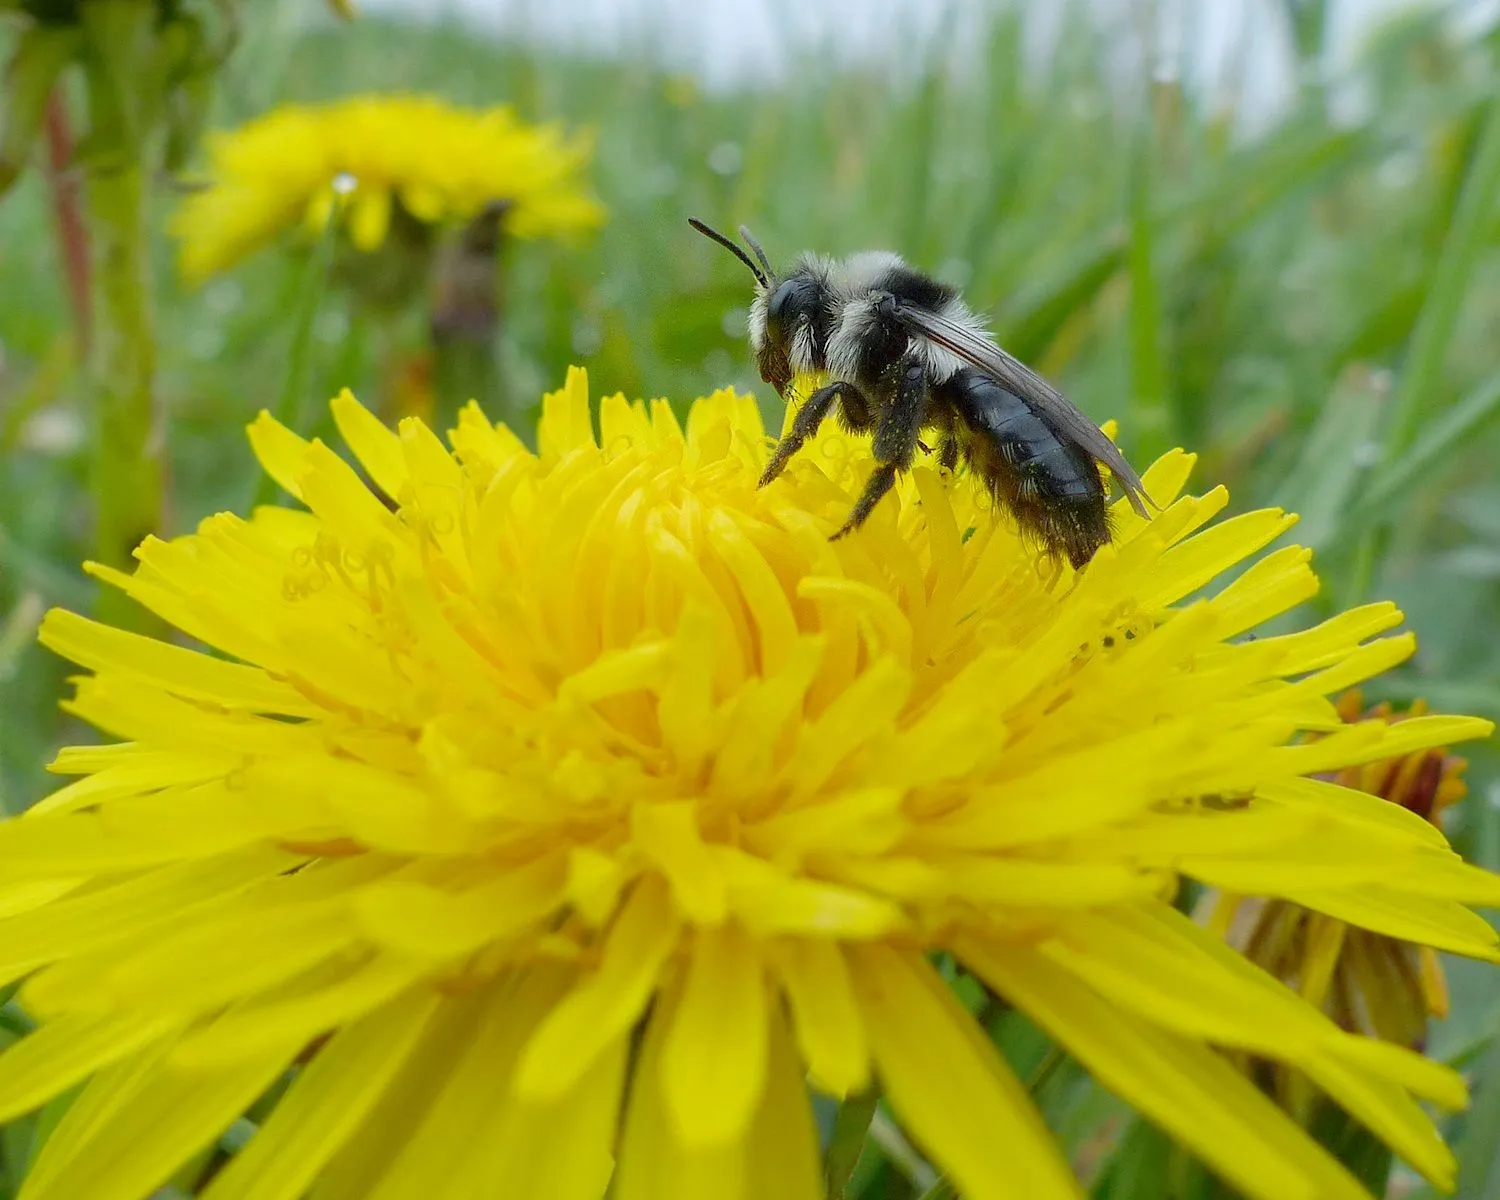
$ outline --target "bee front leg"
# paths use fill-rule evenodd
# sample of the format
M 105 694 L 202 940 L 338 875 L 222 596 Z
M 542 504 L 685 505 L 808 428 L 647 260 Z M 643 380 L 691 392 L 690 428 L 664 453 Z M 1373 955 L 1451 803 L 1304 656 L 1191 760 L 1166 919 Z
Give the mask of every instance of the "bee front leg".
M 789 431 L 777 445 L 758 483 L 757 487 L 764 487 L 780 475 L 787 463 L 802 447 L 807 439 L 815 435 L 822 422 L 829 412 L 835 399 L 844 396 L 862 405 L 867 404 L 864 397 L 854 385 L 843 381 L 835 381 L 815 391 L 798 412 Z
M 881 415 L 871 447 L 877 464 L 844 526 L 833 535 L 831 541 L 842 537 L 860 526 L 895 483 L 898 473 L 910 468 L 922 429 L 927 417 L 929 394 L 925 365 L 920 358 L 908 355 L 900 361 L 896 393 L 893 404 Z

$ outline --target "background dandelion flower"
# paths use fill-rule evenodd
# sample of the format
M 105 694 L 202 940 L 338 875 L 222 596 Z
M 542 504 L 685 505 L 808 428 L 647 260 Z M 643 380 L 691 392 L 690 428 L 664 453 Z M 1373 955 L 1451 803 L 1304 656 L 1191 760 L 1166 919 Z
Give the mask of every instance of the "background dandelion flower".
M 196 282 L 233 265 L 290 228 L 322 229 L 333 202 L 332 183 L 342 175 L 355 181 L 345 220 L 349 239 L 358 251 L 374 251 L 384 243 L 394 222 L 429 225 L 465 222 L 494 203 L 506 203 L 506 232 L 517 237 L 558 236 L 595 227 L 603 221 L 603 208 L 588 192 L 580 173 L 591 155 L 588 141 L 551 126 L 526 125 L 510 108 L 466 109 L 429 96 L 363 95 L 321 105 L 284 105 L 234 130 L 209 136 L 209 184 L 183 201 L 174 221 L 183 276 Z
M 337 455 L 262 416 L 250 432 L 262 464 L 306 509 L 209 518 L 193 536 L 144 544 L 136 574 L 98 573 L 231 662 L 53 612 L 42 637 L 88 671 L 70 708 L 122 741 L 63 752 L 55 769 L 81 777 L 0 831 L 0 977 L 17 980 L 41 1027 L 0 1056 L 0 1117 L 83 1085 L 35 1163 L 27 1199 L 142 1197 L 299 1064 L 280 1101 L 205 1196 L 359 1198 L 466 1192 L 589 1198 L 736 1196 L 818 1196 L 816 1142 L 803 1079 L 837 1096 L 877 1083 L 912 1136 L 970 1200 L 1078 1196 L 1079 1186 L 1014 1076 L 927 958 L 942 949 L 1042 1026 L 1097 1077 L 1252 1197 L 1364 1197 L 1361 1187 L 1211 1046 L 1296 1062 L 1317 1085 L 1440 1186 L 1452 1184 L 1452 1158 L 1412 1096 L 1460 1106 L 1462 1080 L 1404 1048 L 1352 1035 L 1170 906 L 1178 876 L 1334 909 L 1343 920 L 1401 937 L 1418 913 L 1429 944 L 1494 959 L 1496 934 L 1463 903 L 1500 901 L 1500 880 L 1462 863 L 1430 825 L 1418 835 L 1386 802 L 1310 775 L 1489 733 L 1488 722 L 1454 716 L 1345 725 L 1326 698 L 1409 654 L 1392 605 L 1367 605 L 1298 634 L 1234 641 L 1317 588 L 1303 549 L 1272 551 L 1208 600 L 1184 599 L 1282 534 L 1291 518 L 1266 510 L 1211 524 L 1226 495 L 1180 496 L 1192 458 L 1169 453 L 1145 477 L 1164 511 L 1148 523 L 1118 512 L 1118 546 L 1053 586 L 972 484 L 918 467 L 857 536 L 829 543 L 869 465 L 865 446 L 830 428 L 774 487 L 755 490 L 767 447 L 755 401 L 724 391 L 696 403 L 683 430 L 666 404 L 603 400 L 596 439 L 583 372 L 545 400 L 537 454 L 468 408 L 448 450 L 416 420 L 390 433 L 345 393 L 332 406 L 341 433 L 395 513 Z

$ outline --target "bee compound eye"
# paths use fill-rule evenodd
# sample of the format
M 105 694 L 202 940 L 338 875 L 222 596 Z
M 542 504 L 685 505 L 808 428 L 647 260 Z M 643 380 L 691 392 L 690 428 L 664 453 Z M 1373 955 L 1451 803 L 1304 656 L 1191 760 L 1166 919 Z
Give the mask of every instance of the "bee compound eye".
M 785 280 L 777 286 L 770 296 L 767 306 L 767 317 L 773 321 L 780 321 L 784 315 L 788 305 L 796 293 L 800 291 L 800 285 L 794 280 Z

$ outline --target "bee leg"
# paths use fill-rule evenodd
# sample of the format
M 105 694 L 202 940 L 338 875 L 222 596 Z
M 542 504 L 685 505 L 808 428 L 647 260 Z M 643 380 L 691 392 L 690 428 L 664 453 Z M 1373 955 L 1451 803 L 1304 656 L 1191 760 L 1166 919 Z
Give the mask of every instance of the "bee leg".
M 929 395 L 925 365 L 920 359 L 909 356 L 901 361 L 895 400 L 882 416 L 875 432 L 872 448 L 877 464 L 845 524 L 830 540 L 836 540 L 860 526 L 895 483 L 898 474 L 911 466 L 921 430 L 926 420 Z
M 857 399 L 860 404 L 865 403 L 863 395 L 851 384 L 843 381 L 835 381 L 815 391 L 798 412 L 789 431 L 777 445 L 758 482 L 758 487 L 764 487 L 781 474 L 787 463 L 802 447 L 808 438 L 814 436 L 835 400 L 843 394 Z
M 956 470 L 959 461 L 960 447 L 957 438 L 950 434 L 944 438 L 939 447 L 939 464 L 940 468 L 950 473 Z

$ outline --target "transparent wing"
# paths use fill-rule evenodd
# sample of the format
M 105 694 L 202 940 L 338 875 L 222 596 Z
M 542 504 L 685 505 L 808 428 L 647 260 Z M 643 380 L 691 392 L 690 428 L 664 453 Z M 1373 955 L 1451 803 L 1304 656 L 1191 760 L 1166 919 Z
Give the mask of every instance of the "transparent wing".
M 1105 465 L 1119 482 L 1135 512 L 1147 518 L 1146 504 L 1151 502 L 1138 475 L 1115 445 L 1091 420 L 1041 376 L 976 331 L 928 309 L 898 303 L 895 316 L 910 331 L 924 337 L 973 366 L 989 374 L 1036 409 L 1056 429 Z

